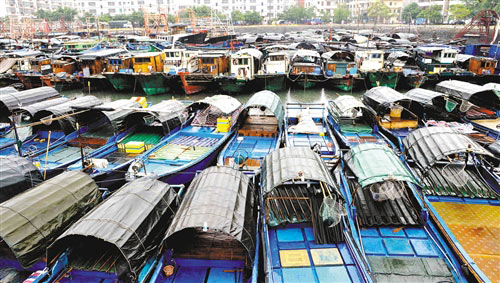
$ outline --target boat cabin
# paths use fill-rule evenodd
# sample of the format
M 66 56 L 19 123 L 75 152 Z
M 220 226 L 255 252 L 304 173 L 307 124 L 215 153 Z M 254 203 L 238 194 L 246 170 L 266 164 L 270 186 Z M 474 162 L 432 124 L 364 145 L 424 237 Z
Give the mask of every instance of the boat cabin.
M 416 49 L 417 55 L 422 63 L 427 64 L 437 63 L 446 64 L 451 64 L 455 63 L 458 54 L 458 50 L 450 48 L 440 47 L 420 47 Z
M 327 76 L 330 77 L 337 75 L 338 76 L 345 76 L 353 73 L 356 74 L 357 72 L 356 64 L 354 60 L 354 54 L 346 51 L 332 51 L 321 54 L 324 60 L 325 65 L 324 69 Z
M 96 40 L 89 40 L 84 39 L 80 40 L 68 41 L 64 43 L 64 49 L 67 51 L 74 53 L 81 52 L 89 49 L 95 46 L 100 42 Z
M 197 55 L 199 67 L 200 72 L 204 74 L 219 75 L 226 74 L 229 70 L 229 55 L 225 52 L 208 52 L 206 53 L 201 53 Z
M 322 75 L 322 61 L 321 57 L 318 52 L 309 50 L 299 50 L 293 55 L 291 62 L 291 67 L 290 72 L 292 75 L 309 74 Z
M 284 51 L 276 51 L 278 52 L 273 52 L 268 54 L 264 60 L 262 70 L 264 74 L 285 74 L 288 72 L 289 68 L 289 53 Z
M 166 73 L 173 75 L 177 74 L 179 72 L 192 72 L 198 69 L 198 61 L 191 59 L 200 52 L 198 51 L 189 51 L 185 49 L 166 49 L 162 51 L 165 53 L 165 58 L 163 70 Z
M 356 51 L 355 56 L 355 62 L 357 66 L 360 71 L 375 71 L 380 70 L 384 68 L 384 52 L 380 50 L 363 50 L 361 51 Z
M 478 75 L 491 75 L 495 74 L 495 69 L 497 65 L 497 60 L 493 59 L 494 58 L 482 57 L 473 57 L 469 59 L 468 70 Z
M 248 80 L 254 79 L 254 75 L 257 73 L 260 68 L 263 55 L 260 51 L 256 49 L 249 49 L 242 49 L 236 53 L 231 55 L 230 71 L 232 76 L 235 76 L 237 79 Z
M 163 63 L 166 57 L 164 52 L 146 52 L 144 53 L 135 54 L 132 60 L 133 62 L 133 69 L 135 73 L 142 73 L 163 72 Z
M 106 63 L 106 71 L 109 72 L 122 72 L 129 73 L 133 72 L 132 55 L 127 53 L 123 54 L 120 54 L 115 56 L 111 56 L 107 58 Z
M 108 57 L 115 56 L 120 55 L 118 54 L 129 53 L 124 49 L 103 49 L 98 51 L 86 53 L 78 56 L 78 61 L 80 62 L 80 66 L 83 72 L 84 76 L 96 75 L 106 71 L 107 59 Z
M 52 70 L 54 74 L 62 73 L 63 72 L 69 74 L 73 74 L 77 69 L 76 60 L 74 57 L 68 56 L 63 56 L 59 58 L 52 61 Z
M 40 73 L 44 75 L 52 72 L 51 59 L 46 57 L 38 57 L 30 59 L 31 71 L 35 72 L 36 73 Z

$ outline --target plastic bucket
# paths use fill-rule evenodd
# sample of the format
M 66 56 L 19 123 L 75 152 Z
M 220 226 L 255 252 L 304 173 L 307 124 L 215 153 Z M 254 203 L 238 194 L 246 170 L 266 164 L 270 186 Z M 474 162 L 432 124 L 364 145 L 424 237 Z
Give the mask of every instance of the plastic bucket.
M 401 118 L 401 114 L 403 110 L 403 107 L 399 105 L 395 105 L 391 107 L 390 112 L 390 117 L 393 118 Z

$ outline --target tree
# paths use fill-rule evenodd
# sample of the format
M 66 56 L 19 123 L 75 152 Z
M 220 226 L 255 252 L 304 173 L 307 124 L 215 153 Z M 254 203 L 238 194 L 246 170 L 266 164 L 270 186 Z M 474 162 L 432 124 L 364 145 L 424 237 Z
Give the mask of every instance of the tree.
M 73 21 L 78 12 L 77 10 L 66 7 L 65 8 L 59 7 L 57 10 L 53 11 L 46 10 L 42 9 L 37 10 L 35 13 L 35 17 L 42 19 L 47 19 L 51 21 L 58 21 L 62 18 L 66 21 L 71 22 L 69 21 Z
M 442 7 L 439 5 L 431 5 L 419 13 L 418 17 L 422 18 L 426 18 L 429 21 L 434 24 L 438 23 L 442 23 L 443 17 L 441 13 Z
M 261 24 L 263 19 L 263 17 L 258 12 L 254 11 L 250 12 L 251 11 L 246 11 L 244 14 L 244 19 L 247 24 Z
M 168 22 L 173 23 L 177 22 L 176 21 L 176 16 L 171 14 L 168 14 L 167 16 Z
M 452 5 L 449 10 L 451 15 L 450 15 L 452 19 L 459 20 L 463 20 L 467 18 L 471 13 L 471 11 L 463 4 L 455 4 L 457 5 Z
M 342 21 L 346 21 L 348 18 L 350 14 L 350 12 L 346 6 L 340 6 L 334 10 L 334 19 L 335 23 L 342 23 Z
M 406 21 L 407 22 L 411 22 L 416 19 L 419 14 L 422 10 L 423 9 L 419 7 L 417 3 L 411 3 L 403 9 L 402 14 L 402 19 Z
M 498 13 L 500 13 L 500 3 L 496 0 L 464 0 L 465 6 L 470 10 L 472 15 L 478 14 L 477 13 L 482 10 L 489 9 L 495 10 Z
M 314 16 L 314 11 L 312 7 L 308 8 L 307 9 L 299 5 L 297 5 L 288 8 L 281 13 L 279 17 L 280 19 L 297 23 L 302 23 L 309 19 L 313 18 Z
M 231 13 L 231 16 L 233 23 L 240 22 L 244 21 L 244 15 L 241 11 L 237 10 L 233 10 Z
M 391 16 L 390 8 L 382 2 L 379 0 L 378 1 L 374 3 L 370 6 L 369 7 L 367 11 L 369 17 L 375 19 L 374 27 L 374 29 L 377 24 L 380 18 L 386 18 Z
M 99 17 L 99 21 L 104 22 L 108 22 L 112 20 L 112 17 L 108 14 L 104 14 Z
M 332 21 L 332 17 L 330 11 L 328 10 L 323 10 L 322 12 L 321 10 L 321 14 L 320 17 L 323 22 L 324 23 L 328 23 Z
M 193 7 L 192 9 L 194 12 L 196 17 L 207 17 L 211 16 L 211 8 L 205 5 L 197 7 Z

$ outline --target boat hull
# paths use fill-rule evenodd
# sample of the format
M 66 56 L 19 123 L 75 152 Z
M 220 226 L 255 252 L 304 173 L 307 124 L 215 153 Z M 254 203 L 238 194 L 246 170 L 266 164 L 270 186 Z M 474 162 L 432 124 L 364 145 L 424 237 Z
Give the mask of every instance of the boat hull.
M 30 89 L 39 87 L 43 86 L 43 85 L 40 74 L 28 74 L 18 73 L 16 74 L 21 82 L 24 86 L 25 89 Z
M 256 75 L 256 79 L 255 80 L 257 89 L 262 90 L 278 91 L 286 88 L 286 75 L 284 74 L 268 74 L 264 75 Z
M 396 86 L 399 80 L 401 72 L 391 72 L 377 71 L 375 72 L 368 72 L 362 73 L 362 74 L 367 81 L 367 82 L 370 87 L 385 86 L 389 87 L 394 89 Z
M 154 95 L 167 93 L 171 91 L 173 86 L 176 82 L 178 77 L 176 76 L 170 75 L 163 73 L 153 73 L 149 74 L 137 74 L 137 78 L 144 92 L 148 95 Z
M 134 90 L 134 87 L 137 87 L 136 83 L 136 76 L 135 78 L 132 74 L 122 73 L 105 73 L 103 74 L 111 84 L 116 91 L 123 92 L 129 92 Z
M 239 79 L 231 77 L 223 77 L 216 80 L 218 80 L 218 84 L 222 92 L 232 94 L 238 93 L 249 92 L 253 91 L 255 88 L 254 80 L 247 80 Z

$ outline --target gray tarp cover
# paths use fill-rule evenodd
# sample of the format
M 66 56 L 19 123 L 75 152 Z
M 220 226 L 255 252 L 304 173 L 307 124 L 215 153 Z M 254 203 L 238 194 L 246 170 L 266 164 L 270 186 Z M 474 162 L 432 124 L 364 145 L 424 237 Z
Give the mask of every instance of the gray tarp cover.
M 168 121 L 178 118 L 181 125 L 185 123 L 187 119 L 187 115 L 186 106 L 181 102 L 177 100 L 164 100 L 151 106 L 146 108 L 138 108 L 136 109 L 126 117 L 126 120 L 131 120 L 140 119 L 144 116 L 145 113 L 154 116 L 155 120 L 162 124 L 166 133 L 173 129 L 168 128 L 173 125 L 173 126 L 177 126 L 177 122 L 168 123 Z
M 21 107 L 29 105 L 59 96 L 59 94 L 54 88 L 48 87 L 40 87 L 23 91 L 0 95 L 0 115 L 9 115 L 10 111 L 18 109 Z
M 305 180 L 323 181 L 331 186 L 331 187 L 336 188 L 337 186 L 330 174 L 326 166 L 318 154 L 308 148 L 302 147 L 285 147 L 272 152 L 266 156 L 263 162 L 262 169 L 263 189 L 265 194 L 271 191 L 275 188 L 284 183 L 293 180 L 300 181 L 299 171 L 303 173 Z
M 424 127 L 413 131 L 403 140 L 404 147 L 408 155 L 419 164 L 421 168 L 425 171 L 429 169 L 438 161 L 447 161 L 446 156 L 457 153 L 463 153 L 467 151 L 469 145 L 471 146 L 470 151 L 477 154 L 489 156 L 492 156 L 492 154 L 465 135 L 456 132 L 452 129 L 448 127 Z
M 446 81 L 442 81 L 436 85 L 436 90 L 453 96 L 457 98 L 465 100 L 482 107 L 495 110 L 500 109 L 500 90 L 496 90 L 482 87 L 482 86 L 466 82 L 455 80 L 450 80 Z
M 225 114 L 228 114 L 232 113 L 236 110 L 241 106 L 241 104 L 238 100 L 233 97 L 226 95 L 216 95 L 208 97 L 207 97 L 203 99 L 192 104 L 192 105 L 203 104 L 207 104 L 212 106 L 216 108 Z
M 31 116 L 34 117 L 35 114 L 40 111 L 45 110 L 50 107 L 68 102 L 69 101 L 70 101 L 68 98 L 64 97 L 59 97 L 61 98 L 56 98 L 40 102 L 26 106 L 20 108 L 19 110 L 27 113 Z
M 140 104 L 134 101 L 125 99 L 117 100 L 93 107 L 89 110 L 77 116 L 77 121 L 86 120 L 93 120 L 98 117 L 102 117 L 106 120 L 105 123 L 99 125 L 111 126 L 111 131 L 116 132 L 123 128 L 123 121 L 128 115 L 134 111 L 134 108 L 139 108 Z
M 13 87 L 4 87 L 0 88 L 0 95 L 4 94 L 13 93 L 19 92 Z
M 353 109 L 360 110 L 365 109 L 365 111 L 372 113 L 375 117 L 375 114 L 372 109 L 366 107 L 362 101 L 355 97 L 350 95 L 343 95 L 330 102 L 329 100 L 328 106 L 328 110 L 330 115 L 338 122 L 341 117 L 351 118 L 353 115 Z
M 97 106 L 102 104 L 102 101 L 94 96 L 88 96 L 79 97 L 62 104 L 58 105 L 52 106 L 44 110 L 37 113 L 34 118 L 37 120 L 52 115 L 53 118 L 60 116 L 78 111 L 74 107 L 85 108 Z M 76 130 L 75 121 L 76 121 L 74 115 L 66 118 L 54 121 L 53 122 L 58 122 L 66 134 L 70 133 Z
M 285 112 L 283 105 L 279 97 L 273 92 L 267 90 L 263 90 L 256 93 L 248 100 L 244 107 L 246 108 L 258 106 L 257 107 L 263 106 L 270 110 L 278 120 L 279 126 L 281 128 L 284 122 L 284 118 Z
M 409 98 L 415 101 L 419 102 L 423 104 L 433 105 L 433 99 L 437 97 L 441 97 L 446 95 L 445 94 L 438 92 L 430 90 L 420 88 L 416 88 L 407 92 L 405 95 Z
M 25 158 L 14 156 L 0 156 L 0 203 L 40 183 L 43 179 L 39 170 L 35 167 L 31 161 Z M 1 218 L 0 221 L 4 221 Z
M 0 204 L 0 218 L 2 222 L 0 226 L 0 238 L 4 240 L 23 267 L 29 267 L 44 256 L 46 247 L 50 244 L 71 225 L 97 204 L 99 197 L 98 186 L 87 174 L 76 171 L 69 171 L 61 174 Z
M 254 185 L 244 173 L 229 167 L 209 167 L 195 177 L 188 189 L 183 201 L 166 234 L 165 238 L 168 247 L 169 238 L 176 233 L 189 228 L 198 228 L 205 227 L 225 233 L 231 236 L 242 244 L 248 252 L 251 261 L 255 252 L 255 233 L 256 225 L 254 217 Z
M 167 184 L 151 178 L 140 178 L 124 185 L 111 196 L 65 231 L 47 250 L 47 258 L 52 259 L 60 252 L 69 246 L 78 242 L 80 237 L 91 237 L 102 240 L 116 247 L 121 253 L 128 264 L 131 271 L 136 275 L 145 263 L 150 251 L 156 249 L 152 246 L 151 239 L 158 236 L 151 232 L 160 225 L 164 226 L 164 232 L 169 223 L 161 221 L 166 219 L 170 220 L 178 203 L 177 193 Z
M 363 96 L 363 102 L 369 105 L 377 111 L 377 113 L 382 113 L 385 109 L 389 109 L 390 105 L 394 103 L 399 103 L 404 107 L 418 113 L 423 113 L 423 106 L 417 101 L 414 102 L 411 98 L 404 95 L 395 90 L 385 86 L 381 86 L 375 87 L 365 92 Z
M 19 59 L 13 58 L 6 58 L 0 62 L 0 74 L 2 74 L 8 71 L 15 65 L 18 60 Z

